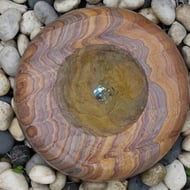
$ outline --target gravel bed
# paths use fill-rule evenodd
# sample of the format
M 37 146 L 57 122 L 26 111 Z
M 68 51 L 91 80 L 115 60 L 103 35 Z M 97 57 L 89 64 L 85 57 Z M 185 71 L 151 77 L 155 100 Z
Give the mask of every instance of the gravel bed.
M 137 176 L 120 181 L 112 181 L 101 183 L 93 183 L 81 181 L 78 179 L 64 175 L 47 165 L 34 151 L 27 142 L 21 130 L 17 119 L 14 112 L 14 101 L 13 96 L 14 80 L 20 60 L 29 42 L 39 33 L 41 29 L 61 15 L 71 10 L 78 8 L 98 6 L 119 7 L 135 11 L 144 16 L 162 28 L 172 39 L 183 56 L 187 69 L 190 70 L 190 0 L 101 0 L 45 0 L 41 1 L 37 0 L 0 0 L 0 189 L 5 190 L 127 190 L 190 190 L 190 111 L 188 112 L 186 121 L 179 137 L 174 145 L 161 161 L 148 170 Z

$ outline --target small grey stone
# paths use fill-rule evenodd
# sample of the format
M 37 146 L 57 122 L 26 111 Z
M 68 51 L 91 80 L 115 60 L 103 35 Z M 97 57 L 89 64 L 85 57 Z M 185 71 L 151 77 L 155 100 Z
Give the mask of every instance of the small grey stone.
M 51 6 L 47 3 L 44 1 L 40 1 L 36 3 L 34 7 L 34 13 L 39 20 L 46 25 L 55 20 L 58 16 L 56 12 L 55 11 L 52 6 Z
M 29 7 L 33 9 L 35 4 L 39 1 L 44 1 L 50 4 L 51 5 L 53 5 L 54 0 L 28 0 L 28 3 Z
M 190 32 L 184 39 L 183 41 L 185 45 L 189 46 L 190 48 Z
M 8 131 L 0 131 L 0 155 L 6 154 L 13 146 L 14 144 L 14 140 L 13 138 Z
M 21 18 L 21 14 L 18 10 L 14 9 L 9 9 L 3 13 L 0 17 L 0 39 L 4 41 L 6 41 L 14 38 L 19 30 L 19 22 Z
M 19 64 L 20 58 L 19 54 L 16 48 L 15 47 L 7 46 L 3 48 L 0 52 L 0 64 L 3 69 L 7 74 L 11 76 L 15 76 L 16 75 Z
M 190 5 L 186 4 L 181 4 L 183 5 L 179 5 L 176 9 L 176 19 L 183 24 L 188 31 L 190 31 Z
M 141 179 L 143 183 L 149 186 L 153 186 L 159 184 L 164 178 L 166 174 L 166 170 L 164 166 L 162 164 L 158 163 L 156 164 L 151 168 L 141 174 Z
M 66 184 L 63 189 L 64 190 L 79 190 L 79 184 L 71 182 L 70 182 L 66 183 Z
M 29 173 L 33 166 L 38 165 L 47 165 L 43 159 L 37 154 L 34 154 L 26 164 L 25 169 L 27 174 L 29 174 Z
M 86 0 L 86 2 L 88 2 L 90 4 L 97 4 L 101 2 L 101 0 Z
M 11 160 L 12 165 L 13 163 L 13 167 L 15 167 L 21 165 L 25 165 L 25 164 L 30 158 L 30 150 L 27 146 L 23 145 L 17 145 L 15 146 L 11 149 L 10 154 L 9 153 Z
M 9 80 L 2 70 L 0 68 L 0 96 L 4 96 L 5 95 L 9 92 L 10 88 L 10 81 Z
M 22 34 L 19 34 L 19 35 L 17 39 L 17 47 L 19 52 L 21 56 L 25 53 L 24 52 L 26 49 L 29 43 L 29 40 L 26 35 Z
M 176 21 L 171 25 L 171 26 L 168 32 L 168 34 L 172 39 L 176 45 L 179 45 L 185 37 L 186 35 L 186 31 L 183 25 Z
M 149 186 L 146 185 L 142 183 L 142 182 L 139 176 L 137 176 L 130 178 L 128 181 L 128 189 L 126 190 L 149 190 Z

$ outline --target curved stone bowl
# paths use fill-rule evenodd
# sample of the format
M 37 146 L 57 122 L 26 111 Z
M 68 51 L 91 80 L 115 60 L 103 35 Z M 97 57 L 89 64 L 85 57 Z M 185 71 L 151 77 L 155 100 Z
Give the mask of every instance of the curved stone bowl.
M 123 179 L 137 174 L 149 168 L 165 155 L 177 138 L 183 125 L 188 107 L 188 90 L 187 73 L 182 59 L 176 47 L 167 35 L 158 27 L 137 13 L 117 8 L 104 8 L 90 8 L 74 10 L 64 15 L 43 29 L 41 33 L 33 39 L 23 56 L 15 82 L 14 100 L 15 100 L 16 113 L 25 136 L 37 153 L 53 167 L 65 174 L 89 181 L 104 181 L 114 179 Z

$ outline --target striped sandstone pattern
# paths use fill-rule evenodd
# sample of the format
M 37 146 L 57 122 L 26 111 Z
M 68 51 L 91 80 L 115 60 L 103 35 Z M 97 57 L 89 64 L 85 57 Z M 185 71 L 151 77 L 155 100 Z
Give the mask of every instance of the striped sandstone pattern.
M 98 181 L 114 179 L 120 179 L 134 175 L 143 171 L 159 160 L 170 148 L 176 139 L 184 122 L 188 105 L 187 74 L 181 57 L 176 47 L 171 41 L 167 35 L 156 26 L 141 16 L 133 12 L 114 8 L 91 8 L 76 10 L 66 14 L 45 28 L 30 44 L 22 59 L 16 79 L 16 83 L 14 95 L 16 109 L 16 113 L 24 133 L 34 149 L 52 166 L 66 174 L 90 181 Z M 138 120 L 129 128 L 118 134 L 104 137 L 87 134 L 80 129 L 75 127 L 67 121 L 61 112 L 55 98 L 55 85 L 58 71 L 66 58 L 73 53 L 76 49 L 85 47 L 95 44 L 99 44 L 114 45 L 125 50 L 137 60 L 144 70 L 148 81 L 148 96 L 147 103 L 144 110 Z

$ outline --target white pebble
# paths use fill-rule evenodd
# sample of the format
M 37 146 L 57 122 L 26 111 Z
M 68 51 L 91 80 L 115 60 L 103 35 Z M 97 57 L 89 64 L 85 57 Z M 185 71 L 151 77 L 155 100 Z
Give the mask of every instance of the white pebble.
M 69 0 L 55 0 L 54 3 L 54 7 L 57 12 L 63 13 L 71 10 L 75 8 L 80 4 L 81 0 L 71 0 L 73 1 Z
M 139 8 L 144 5 L 145 0 L 132 0 L 134 1 L 128 0 L 121 0 L 119 4 L 119 7 L 122 8 L 126 8 L 131 10 L 135 10 Z
M 183 41 L 185 45 L 190 46 L 190 32 L 184 39 Z
M 84 182 L 80 185 L 79 190 L 98 190 L 98 189 L 102 190 L 106 190 L 107 184 L 106 182 L 98 182 L 100 183 L 92 182 Z
M 21 19 L 21 13 L 16 9 L 9 9 L 3 13 L 0 17 L 0 39 L 4 41 L 6 41 L 14 38 L 18 32 L 19 30 L 19 22 Z
M 14 98 L 12 98 L 11 101 L 11 106 L 14 111 L 15 111 L 15 105 Z
M 11 165 L 7 162 L 0 162 L 0 174 L 7 170 L 11 168 Z
M 37 154 L 34 154 L 26 164 L 25 167 L 26 173 L 29 175 L 30 170 L 36 165 L 47 165 L 45 161 L 36 153 Z
M 42 165 L 36 165 L 30 170 L 29 175 L 30 179 L 37 183 L 44 184 L 50 184 L 54 182 L 56 178 L 55 173 L 50 167 Z
M 186 46 L 183 46 L 182 49 L 182 54 L 185 62 L 189 69 L 190 67 L 190 47 Z
M 120 2 L 120 0 L 103 0 L 103 3 L 108 7 L 118 7 Z
M 172 163 L 166 166 L 167 173 L 165 178 L 164 181 L 167 187 L 172 190 L 181 190 L 184 186 L 186 183 L 187 177 L 183 166 L 181 162 L 177 160 L 174 160 Z
M 46 25 L 54 21 L 58 16 L 56 12 L 51 5 L 48 5 L 50 4 L 44 1 L 40 1 L 36 3 L 34 7 L 34 12 L 36 16 L 40 21 Z
M 168 32 L 168 34 L 172 39 L 176 45 L 179 45 L 185 37 L 186 35 L 186 30 L 183 25 L 176 21 L 171 25 L 171 26 Z
M 23 34 L 19 34 L 19 35 L 17 39 L 17 44 L 18 50 L 21 56 L 25 53 L 24 52 L 26 49 L 29 43 L 29 40 L 27 36 Z
M 0 174 L 0 188 L 2 188 L 4 190 L 28 190 L 28 183 L 26 181 L 25 177 L 21 174 L 16 173 L 11 170 L 13 169 L 9 169 Z
M 152 9 L 153 8 L 144 8 L 140 10 L 139 13 L 140 14 L 142 15 L 149 20 L 156 24 L 160 23 L 159 22 L 159 20 L 154 13 Z
M 0 53 L 0 64 L 3 69 L 7 75 L 8 74 L 10 76 L 16 76 L 18 67 L 19 65 L 20 57 L 18 52 L 16 48 L 15 47 L 7 46 L 3 48 Z
M 6 76 L 2 70 L 0 70 L 0 96 L 3 96 L 7 94 L 10 89 L 10 84 L 9 80 Z
M 127 188 L 127 186 L 128 182 L 126 181 L 120 182 L 122 181 L 118 181 L 114 180 L 116 181 L 109 181 L 107 182 L 107 186 L 106 190 L 126 190 Z
M 22 20 L 20 24 L 20 30 L 23 34 L 30 35 L 32 31 L 36 28 L 40 28 L 42 25 L 42 24 L 37 18 L 34 13 L 34 11 L 30 10 L 26 12 L 25 12 L 22 17 Z
M 15 140 L 19 141 L 23 141 L 25 138 L 23 133 L 18 122 L 17 118 L 14 118 L 11 123 L 10 128 L 9 126 L 9 131 L 14 138 Z
M 41 184 L 37 183 L 33 181 L 31 181 L 32 190 L 50 190 L 48 186 L 49 185 Z
M 165 184 L 161 182 L 162 183 L 160 183 L 157 185 L 150 187 L 149 190 L 168 190 L 168 189 L 165 185 Z
M 9 77 L 10 85 L 13 90 L 14 88 L 14 77 Z
M 173 0 L 152 0 L 151 6 L 153 10 L 153 11 L 158 18 L 163 24 L 168 25 L 172 24 L 174 22 L 175 18 L 175 6 L 173 2 L 171 1 Z
M 40 33 L 40 31 L 44 28 L 42 27 L 38 28 L 36 28 L 31 32 L 30 36 L 30 40 L 32 40 L 36 35 Z
M 96 4 L 102 1 L 100 0 L 87 0 L 85 1 L 91 4 Z
M 182 143 L 182 149 L 188 151 L 190 151 L 190 135 L 189 135 L 187 136 L 186 136 Z
M 181 131 L 182 132 L 184 136 L 186 136 L 190 134 L 190 109 L 187 113 L 185 122 L 184 123 L 183 127 Z M 190 81 L 190 76 L 189 78 L 189 83 Z
M 182 152 L 178 157 L 178 158 L 185 167 L 190 168 L 190 152 Z
M 17 3 L 21 4 L 26 2 L 28 0 L 12 0 L 16 3 Z
M 66 176 L 63 174 L 59 172 L 57 172 L 56 175 L 56 180 L 48 186 L 51 188 L 49 189 L 54 190 L 62 190 L 66 183 Z
M 186 4 L 183 4 L 179 6 L 176 8 L 176 19 L 183 24 L 188 31 L 190 31 L 190 5 Z
M 13 118 L 13 110 L 9 104 L 5 102 L 1 101 L 0 102 L 0 131 L 4 131 L 8 129 L 10 125 Z
M 1 14 L 7 10 L 10 9 L 16 9 L 22 13 L 23 13 L 27 10 L 27 6 L 18 4 L 13 2 L 9 0 L 0 0 L 0 6 L 1 4 L 0 8 L 0 12 Z

